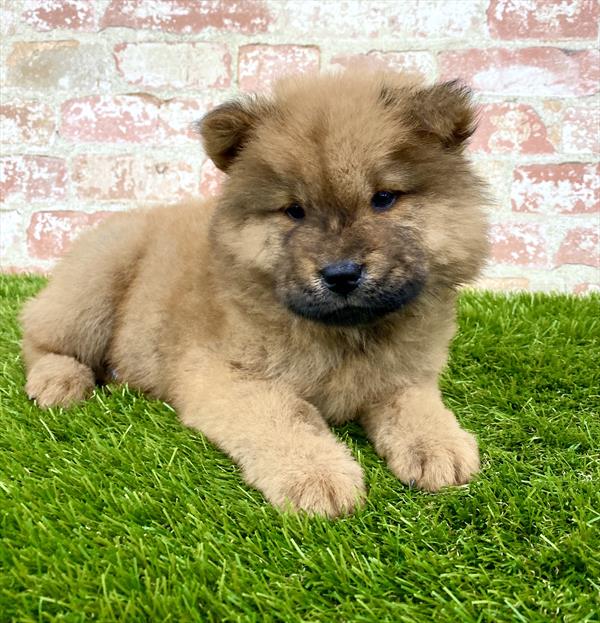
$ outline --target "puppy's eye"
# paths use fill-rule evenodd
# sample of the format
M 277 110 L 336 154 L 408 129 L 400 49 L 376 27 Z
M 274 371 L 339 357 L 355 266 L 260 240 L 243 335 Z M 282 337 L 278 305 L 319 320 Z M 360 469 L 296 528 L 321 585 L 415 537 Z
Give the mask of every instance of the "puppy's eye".
M 301 205 L 297 203 L 293 203 L 285 209 L 284 212 L 290 219 L 297 221 L 303 220 L 305 216 L 305 212 Z
M 374 194 L 371 199 L 371 205 L 375 211 L 384 211 L 390 209 L 395 203 L 399 194 L 389 191 L 379 191 Z

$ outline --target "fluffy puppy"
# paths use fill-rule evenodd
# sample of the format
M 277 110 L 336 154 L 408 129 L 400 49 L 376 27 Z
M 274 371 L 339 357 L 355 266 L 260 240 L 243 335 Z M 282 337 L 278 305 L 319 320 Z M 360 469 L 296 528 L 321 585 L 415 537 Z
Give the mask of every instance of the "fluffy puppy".
M 476 277 L 486 254 L 485 191 L 462 152 L 475 126 L 469 90 L 453 82 L 426 87 L 398 74 L 349 73 L 306 77 L 279 83 L 270 97 L 245 98 L 216 107 L 198 124 L 208 156 L 229 176 L 219 197 L 206 203 L 118 214 L 84 236 L 57 268 L 49 284 L 23 311 L 23 353 L 27 368 L 27 393 L 42 407 L 65 406 L 86 397 L 110 369 L 118 379 L 173 404 L 185 424 L 201 431 L 240 465 L 247 483 L 259 489 L 272 504 L 332 516 L 351 512 L 366 492 L 360 466 L 327 426 L 357 419 L 399 480 L 431 491 L 468 482 L 479 468 L 477 443 L 442 403 L 437 383 L 455 327 L 456 288 Z

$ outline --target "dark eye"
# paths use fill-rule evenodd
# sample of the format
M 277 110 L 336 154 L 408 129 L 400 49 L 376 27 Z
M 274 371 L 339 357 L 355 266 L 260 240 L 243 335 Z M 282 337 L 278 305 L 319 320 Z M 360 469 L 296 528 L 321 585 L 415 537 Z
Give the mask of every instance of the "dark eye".
M 284 210 L 284 212 L 290 219 L 298 221 L 304 219 L 305 216 L 305 212 L 301 205 L 297 203 L 293 203 Z
M 397 197 L 397 193 L 389 191 L 379 191 L 374 194 L 371 199 L 371 204 L 373 208 L 377 211 L 384 211 L 392 207 L 396 201 Z

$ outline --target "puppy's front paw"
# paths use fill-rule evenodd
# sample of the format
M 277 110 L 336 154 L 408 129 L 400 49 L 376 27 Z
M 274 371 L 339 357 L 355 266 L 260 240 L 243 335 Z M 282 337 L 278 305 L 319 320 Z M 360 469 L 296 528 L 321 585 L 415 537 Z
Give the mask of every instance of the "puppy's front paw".
M 430 432 L 398 440 L 388 458 L 389 467 L 399 479 L 406 484 L 430 491 L 437 491 L 445 486 L 460 485 L 469 482 L 478 471 L 480 466 L 478 446 L 475 436 L 459 428 L 445 434 L 434 435 Z
M 291 506 L 294 510 L 303 511 L 310 515 L 321 515 L 332 518 L 352 513 L 362 503 L 366 492 L 361 468 L 351 456 L 343 455 L 336 457 L 319 457 L 312 461 L 288 466 L 279 476 L 275 487 L 268 487 L 272 490 L 266 493 L 270 501 L 280 508 L 286 508 Z

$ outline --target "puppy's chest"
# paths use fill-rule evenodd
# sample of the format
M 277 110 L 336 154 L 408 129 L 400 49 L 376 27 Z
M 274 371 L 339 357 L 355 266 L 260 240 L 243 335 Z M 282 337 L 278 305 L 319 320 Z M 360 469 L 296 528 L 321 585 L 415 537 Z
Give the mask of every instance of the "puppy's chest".
M 333 352 L 321 352 L 317 348 L 313 351 L 289 351 L 286 356 L 270 362 L 268 375 L 274 379 L 279 379 L 292 386 L 299 396 L 315 405 L 326 419 L 333 423 L 340 423 L 354 419 L 368 406 L 390 391 L 397 379 L 395 371 L 379 365 L 372 353 Z

